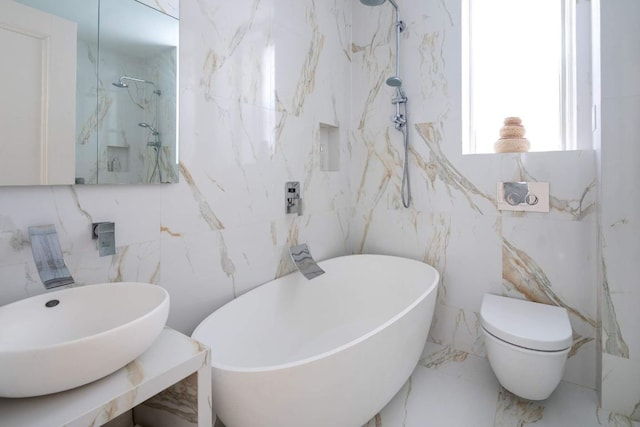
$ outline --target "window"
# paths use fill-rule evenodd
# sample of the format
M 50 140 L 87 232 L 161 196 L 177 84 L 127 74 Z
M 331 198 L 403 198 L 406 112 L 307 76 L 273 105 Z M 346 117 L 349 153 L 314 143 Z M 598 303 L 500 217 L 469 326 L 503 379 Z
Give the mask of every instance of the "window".
M 531 151 L 550 151 L 576 149 L 576 59 L 575 0 L 463 0 L 462 62 L 463 66 L 463 154 L 493 152 L 493 145 L 499 137 L 499 132 L 505 117 L 520 116 L 526 131 L 525 137 L 531 142 Z

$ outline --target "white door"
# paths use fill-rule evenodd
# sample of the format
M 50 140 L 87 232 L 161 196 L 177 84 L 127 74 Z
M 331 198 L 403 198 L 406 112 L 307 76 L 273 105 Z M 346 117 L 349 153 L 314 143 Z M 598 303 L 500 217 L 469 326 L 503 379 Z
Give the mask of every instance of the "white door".
M 36 185 L 40 184 L 57 185 L 74 183 L 75 153 L 75 113 L 76 61 L 76 24 L 53 15 L 7 0 L 0 0 L 0 120 L 0 185 Z

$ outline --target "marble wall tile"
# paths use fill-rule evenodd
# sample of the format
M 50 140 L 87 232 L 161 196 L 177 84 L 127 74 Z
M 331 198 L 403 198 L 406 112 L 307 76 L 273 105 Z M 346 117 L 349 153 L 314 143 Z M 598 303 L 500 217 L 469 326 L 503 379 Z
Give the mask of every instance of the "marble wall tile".
M 502 268 L 499 238 L 500 222 L 493 217 L 479 216 L 454 215 L 450 217 L 451 223 L 451 232 L 448 244 L 445 250 L 446 263 L 441 270 L 443 279 L 438 301 L 449 306 L 471 311 L 479 312 L 482 299 L 485 293 L 499 293 L 501 286 L 501 274 Z
M 2 282 L 0 297 L 0 305 L 4 305 L 10 303 L 32 296 L 42 294 L 45 290 L 34 263 L 20 263 L 0 266 L 0 277 L 5 278 Z
M 418 363 L 418 367 L 437 370 L 438 372 L 459 380 L 475 383 L 479 385 L 486 385 L 489 390 L 495 390 L 496 379 L 486 358 L 471 354 L 467 352 L 455 349 L 451 347 L 439 345 L 428 341 L 423 350 L 422 356 Z
M 142 191 L 140 187 L 105 200 L 102 196 L 110 190 L 103 188 L 92 191 L 85 187 L 51 187 L 47 189 L 30 188 L 21 190 L 13 189 L 3 193 L 9 197 L 6 204 L 3 238 L 3 250 L 7 255 L 4 259 L 7 265 L 18 264 L 27 266 L 25 275 L 31 275 L 33 263 L 27 230 L 30 225 L 55 224 L 66 263 L 77 284 L 96 283 L 113 280 L 118 277 L 127 277 L 121 280 L 152 280 L 158 267 L 159 246 L 152 236 L 156 233 L 160 223 L 152 221 L 160 207 L 159 190 Z M 95 241 L 91 240 L 91 223 L 100 221 L 112 221 L 116 223 L 116 237 L 117 255 L 112 257 L 98 257 Z M 29 277 L 9 277 L 19 283 L 32 283 Z M 123 274 L 125 270 L 132 274 Z M 37 281 L 37 274 L 32 278 Z M 144 202 L 137 206 L 138 201 Z
M 0 274 L 3 279 L 0 302 L 11 302 L 45 290 L 37 278 L 26 231 L 28 226 L 55 223 L 66 260 L 78 284 L 123 280 L 149 281 L 167 288 L 173 301 L 168 325 L 188 334 L 203 318 L 231 299 L 292 269 L 285 249 L 299 241 L 308 243 L 319 260 L 349 253 L 350 190 L 349 93 L 351 6 L 347 0 L 325 2 L 280 0 L 225 2 L 204 1 L 181 3 L 180 8 L 180 183 L 160 186 L 0 187 Z M 338 126 L 340 162 L 338 171 L 327 172 L 320 169 L 319 123 Z M 115 221 L 117 255 L 99 258 L 90 234 L 90 223 L 98 221 Z M 284 213 L 284 183 L 291 180 L 301 181 L 304 213 L 300 218 Z M 149 0 L 146 4 L 177 17 L 178 2 Z M 109 82 L 105 80 L 101 107 L 107 113 Z M 84 58 L 91 65 L 90 51 Z
M 637 31 L 637 18 L 640 14 L 640 5 L 632 0 L 618 0 L 611 2 L 600 2 L 600 21 L 602 25 L 601 49 L 602 55 L 601 67 L 602 77 L 602 93 L 603 99 L 610 97 L 621 98 L 640 95 L 640 81 L 635 70 L 640 59 L 640 54 L 634 46 L 633 41 Z M 603 142 L 608 139 L 603 134 Z
M 640 397 L 640 391 L 636 386 L 640 381 L 638 366 L 640 359 L 640 338 L 637 333 L 637 325 L 640 320 L 637 309 L 639 297 L 636 284 L 639 272 L 637 260 L 640 253 L 640 244 L 636 238 L 639 220 L 638 209 L 639 197 L 635 187 L 637 166 L 635 160 L 638 154 L 637 141 L 638 124 L 636 117 L 640 108 L 640 80 L 636 72 L 639 56 L 631 41 L 637 38 L 638 32 L 636 23 L 640 17 L 640 7 L 634 2 L 627 0 L 610 2 L 596 2 L 601 24 L 601 143 L 599 147 L 601 175 L 601 272 L 600 306 L 602 321 L 602 407 L 640 421 L 640 414 L 637 408 Z
M 612 173 L 604 176 L 602 186 L 602 229 L 603 239 L 602 252 L 606 274 L 605 304 L 603 314 L 604 344 L 608 353 L 640 360 L 640 338 L 633 332 L 640 319 L 637 308 L 637 298 L 629 298 L 636 295 L 635 277 L 640 273 L 636 260 L 640 254 L 640 244 L 635 237 L 640 218 L 637 207 L 638 199 L 633 178 L 635 171 L 628 174 Z M 636 171 L 634 156 L 640 155 L 637 148 L 637 137 L 635 133 L 639 128 L 633 117 L 640 108 L 640 96 L 618 98 L 603 98 L 603 138 L 619 141 L 617 145 L 609 149 L 603 149 L 602 166 L 604 172 L 617 170 Z
M 448 306 L 444 304 L 436 304 L 434 316 L 429 335 L 429 341 L 445 346 L 449 346 L 474 355 L 486 357 L 486 351 L 482 334 L 482 329 L 479 311 L 471 310 L 466 310 Z
M 438 302 L 450 306 L 478 312 L 484 292 L 501 292 L 502 270 L 499 230 L 499 223 L 496 218 L 473 215 L 453 215 L 442 213 L 415 212 L 411 214 L 398 210 L 380 209 L 375 211 L 369 217 L 356 211 L 356 215 L 351 231 L 353 235 L 361 235 L 363 240 L 354 242 L 353 250 L 357 252 L 393 254 L 421 260 L 436 267 L 441 275 Z M 475 239 L 468 239 L 471 234 Z
M 506 181 L 549 182 L 550 186 L 550 213 L 544 216 L 555 219 L 584 220 L 594 221 L 597 210 L 597 183 L 595 171 L 595 150 L 582 150 L 578 151 L 550 152 L 539 152 L 516 154 L 501 154 L 501 180 Z M 541 216 L 537 213 L 503 212 L 503 216 L 531 217 L 536 218 Z
M 596 327 L 596 307 L 593 276 L 595 276 L 595 250 L 591 240 L 594 233 L 594 224 L 589 222 L 567 221 L 552 221 L 540 219 L 502 218 L 504 282 L 507 293 L 521 296 L 534 301 L 562 306 L 568 310 L 575 330 L 583 326 L 589 331 Z M 526 263 L 526 267 L 519 266 Z
M 608 410 L 624 415 L 628 416 L 637 421 L 640 420 L 640 384 L 637 380 L 640 375 L 640 364 L 637 360 L 613 356 L 604 352 L 602 366 L 601 405 Z
M 403 157 L 401 137 L 388 120 L 395 110 L 389 102 L 393 92 L 383 81 L 395 72 L 395 53 L 392 8 L 379 7 L 368 10 L 354 4 L 353 36 L 352 165 L 351 180 L 354 215 L 350 232 L 353 251 L 392 253 L 426 261 L 438 268 L 443 277 L 429 340 L 479 355 L 484 355 L 478 315 L 483 294 L 489 292 L 522 297 L 532 285 L 545 302 L 575 307 L 575 344 L 566 379 L 595 388 L 596 269 L 595 256 L 596 171 L 595 153 L 591 151 L 549 153 L 462 155 L 460 3 L 454 2 L 429 1 L 403 1 L 400 7 L 408 27 L 402 36 L 402 75 L 409 100 L 410 140 L 409 172 L 412 179 L 413 203 L 410 209 L 402 209 L 399 202 Z M 513 180 L 550 182 L 551 191 L 551 212 L 546 214 L 500 212 L 496 206 L 496 183 Z M 522 294 L 507 280 L 516 265 L 518 279 L 512 278 L 521 288 Z

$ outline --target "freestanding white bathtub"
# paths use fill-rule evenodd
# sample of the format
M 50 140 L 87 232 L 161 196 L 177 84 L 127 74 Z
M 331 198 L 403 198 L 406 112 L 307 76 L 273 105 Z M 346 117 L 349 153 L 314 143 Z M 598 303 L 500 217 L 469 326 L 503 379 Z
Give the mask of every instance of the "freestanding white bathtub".
M 415 368 L 427 338 L 433 314 L 439 275 L 435 268 L 418 261 L 385 255 L 350 255 L 327 260 L 319 263 L 326 273 L 312 280 L 307 280 L 298 271 L 267 283 L 230 302 L 209 316 L 197 327 L 192 336 L 212 348 L 213 409 L 227 427 L 360 427 L 373 417 L 399 390 Z

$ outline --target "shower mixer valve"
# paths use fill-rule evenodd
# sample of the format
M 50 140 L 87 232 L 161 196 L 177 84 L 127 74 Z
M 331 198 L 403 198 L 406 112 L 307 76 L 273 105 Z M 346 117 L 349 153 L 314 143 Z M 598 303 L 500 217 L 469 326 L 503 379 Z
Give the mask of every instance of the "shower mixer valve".
M 285 210 L 286 214 L 296 213 L 298 216 L 302 215 L 302 201 L 300 195 L 300 182 L 286 182 L 285 187 Z
M 404 115 L 400 114 L 401 115 L 396 115 L 392 117 L 392 120 L 395 125 L 396 129 L 400 129 L 402 127 L 406 125 L 407 121 Z

